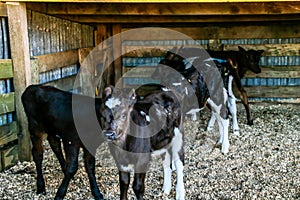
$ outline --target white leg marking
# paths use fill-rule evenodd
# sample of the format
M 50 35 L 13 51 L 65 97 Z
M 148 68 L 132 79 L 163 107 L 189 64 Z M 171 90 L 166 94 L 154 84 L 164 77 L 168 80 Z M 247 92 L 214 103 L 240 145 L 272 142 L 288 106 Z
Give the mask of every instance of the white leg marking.
M 229 150 L 229 146 L 230 146 L 228 138 L 228 133 L 229 119 L 224 119 L 219 116 L 217 118 L 219 127 L 220 137 L 219 143 L 223 144 L 222 145 L 222 152 L 223 154 L 227 154 Z
M 208 97 L 207 104 L 208 102 L 213 110 L 214 111 L 219 114 L 220 114 L 220 112 L 222 105 L 221 104 L 218 106 L 209 98 Z
M 232 126 L 233 132 L 235 135 L 239 135 L 239 128 L 237 118 L 237 112 L 236 103 L 236 99 L 233 93 L 232 89 L 232 85 L 233 77 L 231 76 L 229 76 L 228 91 L 229 95 L 228 102 L 228 107 L 230 112 L 232 116 L 232 121 L 233 119 Z
M 198 120 L 197 119 L 197 117 L 196 113 L 201 111 L 203 108 L 198 108 L 196 109 L 192 109 L 185 114 L 190 115 L 191 115 L 191 119 L 194 121 Z
M 208 131 L 212 131 L 213 130 L 216 119 L 215 115 L 212 113 L 210 114 L 212 114 L 210 119 L 208 123 L 207 130 Z
M 237 117 L 236 101 L 236 99 L 234 98 L 229 97 L 228 102 L 228 107 L 230 112 L 232 116 L 232 126 L 233 132 L 235 135 L 239 135 L 239 129 L 240 129 L 238 124 Z
M 173 140 L 172 147 L 173 160 L 175 163 L 177 177 L 176 194 L 176 200 L 184 200 L 185 198 L 185 190 L 184 186 L 183 173 L 184 167 L 182 161 L 181 161 L 179 156 L 179 152 L 183 147 L 182 148 L 183 142 L 183 136 L 178 128 L 175 128 L 174 130 L 175 136 Z
M 175 162 L 176 170 L 177 174 L 177 178 L 176 193 L 176 200 L 184 200 L 185 198 L 185 192 L 183 176 L 183 172 L 184 168 L 183 164 L 179 158 L 178 153 L 177 156 L 178 157 L 176 161 Z
M 222 143 L 222 152 L 223 154 L 227 154 L 229 149 L 228 130 L 229 122 L 229 119 L 225 119 L 221 117 L 220 112 L 222 108 L 222 105 L 217 106 L 213 101 L 209 99 L 211 101 L 209 102 L 212 107 L 214 114 L 218 122 L 219 127 L 220 137 L 219 143 Z M 223 90 L 224 100 L 225 106 L 228 101 L 228 97 L 226 89 L 223 88 Z
M 163 160 L 163 164 L 164 176 L 163 189 L 162 189 L 165 194 L 168 195 L 169 195 L 170 191 L 171 191 L 172 183 L 171 178 L 172 180 L 172 169 L 170 168 L 171 160 L 170 154 L 167 152 L 165 155 L 165 159 Z
M 222 149 L 222 153 L 225 154 L 227 154 L 229 151 L 229 146 L 230 146 L 228 137 L 228 133 L 229 119 L 221 119 L 222 121 L 224 130 L 223 135 Z

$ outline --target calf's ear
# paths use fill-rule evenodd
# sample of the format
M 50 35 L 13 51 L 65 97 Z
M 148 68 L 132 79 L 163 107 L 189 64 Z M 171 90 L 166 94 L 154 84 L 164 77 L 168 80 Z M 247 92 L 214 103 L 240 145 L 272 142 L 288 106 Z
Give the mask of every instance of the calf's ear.
M 246 52 L 246 50 L 240 46 L 238 46 L 239 51 L 244 52 Z
M 134 89 L 132 89 L 130 93 L 131 95 L 129 100 L 129 104 L 130 106 L 134 104 L 134 102 L 135 104 L 137 100 L 137 96 Z
M 258 52 L 261 56 L 264 52 L 264 50 L 258 50 Z
M 105 88 L 102 93 L 102 98 L 103 100 L 107 100 L 107 98 L 111 97 L 111 96 L 113 92 L 114 88 L 113 86 L 109 86 Z

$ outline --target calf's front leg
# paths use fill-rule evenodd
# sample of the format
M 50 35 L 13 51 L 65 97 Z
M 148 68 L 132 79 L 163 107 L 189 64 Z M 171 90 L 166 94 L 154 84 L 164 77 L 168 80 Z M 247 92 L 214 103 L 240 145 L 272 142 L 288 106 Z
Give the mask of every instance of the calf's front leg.
M 130 173 L 128 172 L 119 171 L 119 175 L 120 189 L 120 199 L 123 200 L 128 200 L 127 196 L 130 180 Z
M 36 181 L 37 189 L 37 194 L 46 194 L 45 185 L 45 183 L 42 172 L 43 150 L 42 140 L 42 134 L 36 132 L 36 130 L 32 129 L 30 129 L 31 136 L 30 136 L 32 144 L 32 154 L 34 162 L 36 167 L 37 175 L 37 183 Z
M 70 180 L 73 178 L 77 171 L 78 167 L 78 163 L 79 145 L 77 144 L 73 144 L 70 142 L 64 142 L 64 146 L 66 157 L 66 168 L 65 172 L 64 177 L 60 186 L 57 191 L 55 198 L 55 200 L 61 200 L 65 197 Z
M 133 185 L 133 189 L 136 196 L 137 200 L 143 200 L 143 196 L 145 191 L 145 186 L 144 184 L 146 173 L 135 173 Z

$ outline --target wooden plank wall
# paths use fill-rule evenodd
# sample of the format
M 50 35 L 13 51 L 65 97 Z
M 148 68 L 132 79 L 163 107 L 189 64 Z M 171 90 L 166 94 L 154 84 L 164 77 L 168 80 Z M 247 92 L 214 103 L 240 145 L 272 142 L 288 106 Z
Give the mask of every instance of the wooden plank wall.
M 40 83 L 55 86 L 64 90 L 72 90 L 74 82 L 79 66 L 79 53 L 81 48 L 94 46 L 94 41 L 93 36 L 94 28 L 90 26 L 71 22 L 42 14 L 28 10 L 27 14 L 29 43 L 31 62 L 31 84 Z M 0 171 L 12 165 L 18 161 L 18 138 L 19 126 L 16 121 L 15 108 L 15 96 L 13 82 L 14 75 L 13 70 L 13 66 L 10 53 L 8 31 L 7 15 L 0 19 Z M 29 151 L 30 149 L 30 144 L 27 144 Z
M 169 27 L 172 29 L 178 31 L 187 35 L 194 39 L 194 41 L 185 41 L 178 38 L 171 38 L 168 36 L 162 36 L 156 41 L 143 41 L 145 36 L 134 35 L 126 41 L 123 41 L 123 52 L 127 52 L 139 46 L 141 48 L 124 55 L 123 60 L 123 73 L 128 71 L 134 67 L 140 66 L 140 73 L 136 71 L 126 74 L 124 80 L 125 84 L 131 85 L 148 83 L 153 81 L 150 76 L 158 62 L 162 59 L 165 51 L 158 49 L 160 45 L 170 48 L 177 46 L 178 47 L 183 45 L 194 46 L 200 45 L 205 48 L 214 48 L 218 49 L 221 45 L 224 46 L 224 50 L 238 50 L 238 46 L 243 46 L 246 50 L 251 49 L 259 50 L 261 49 L 265 51 L 261 59 L 260 63 L 262 70 L 261 74 L 248 73 L 242 81 L 252 100 L 279 100 L 286 99 L 299 100 L 300 96 L 300 28 L 295 23 L 271 24 L 266 23 L 254 25 L 245 23 L 243 24 L 232 24 L 210 25 L 195 27 Z M 132 28 L 123 28 L 123 32 Z
M 29 41 L 30 47 L 30 54 L 33 59 L 37 59 L 36 62 L 39 72 L 38 71 L 39 76 L 37 82 L 43 84 L 52 85 L 64 90 L 72 90 L 74 81 L 79 68 L 78 48 L 94 47 L 94 27 L 73 22 L 61 19 L 40 13 L 34 11 L 28 10 L 27 14 L 28 16 Z

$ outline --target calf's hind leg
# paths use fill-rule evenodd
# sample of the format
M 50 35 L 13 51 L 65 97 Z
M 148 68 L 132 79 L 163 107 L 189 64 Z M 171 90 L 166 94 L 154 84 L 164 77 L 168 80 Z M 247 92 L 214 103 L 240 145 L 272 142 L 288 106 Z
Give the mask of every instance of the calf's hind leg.
M 65 173 L 65 159 L 62 152 L 61 143 L 60 139 L 58 137 L 48 134 L 48 135 L 47 139 L 49 143 L 51 148 L 55 154 L 58 159 L 61 166 L 62 171 Z
M 44 151 L 43 148 L 42 142 L 43 138 L 41 133 L 37 133 L 38 131 L 32 128 L 30 128 L 30 130 L 31 136 L 30 136 L 32 144 L 32 154 L 34 162 L 36 167 L 37 175 L 37 194 L 46 194 L 45 186 L 45 182 L 43 176 L 42 170 L 43 152 Z

